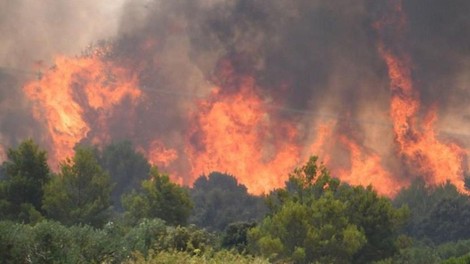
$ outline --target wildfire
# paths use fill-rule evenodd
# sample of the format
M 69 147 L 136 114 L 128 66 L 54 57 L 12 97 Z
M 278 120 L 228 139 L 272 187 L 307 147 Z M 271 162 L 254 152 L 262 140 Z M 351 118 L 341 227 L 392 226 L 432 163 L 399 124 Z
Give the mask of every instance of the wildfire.
M 394 178 L 392 174 L 383 167 L 380 156 L 371 149 L 365 147 L 355 139 L 353 129 L 348 127 L 347 131 L 338 132 L 336 126 L 340 125 L 337 120 L 329 122 L 321 123 L 317 126 L 316 133 L 316 137 L 310 148 L 310 152 L 320 156 L 324 162 L 331 171 L 334 177 L 337 177 L 346 182 L 353 185 L 361 185 L 365 186 L 372 185 L 381 195 L 394 196 L 399 189 L 405 185 Z M 337 164 L 336 159 L 331 159 L 332 150 L 341 147 L 345 155 L 349 157 L 349 163 L 348 168 Z
M 388 47 L 381 37 L 379 41 L 379 51 L 387 66 L 390 80 L 390 87 L 392 95 L 391 101 L 390 114 L 393 123 L 393 127 L 399 152 L 406 160 L 411 169 L 420 175 L 424 176 L 429 184 L 435 185 L 444 183 L 449 180 L 458 187 L 460 191 L 465 191 L 463 179 L 463 162 L 465 154 L 464 150 L 455 144 L 450 143 L 448 144 L 440 142 L 433 128 L 433 124 L 437 118 L 437 114 L 434 108 L 429 111 L 427 117 L 422 123 L 419 123 L 418 112 L 420 108 L 419 96 L 418 92 L 414 89 L 411 73 L 411 64 L 408 56 Z M 383 31 L 392 27 L 397 34 L 403 34 L 403 28 L 406 21 L 400 1 L 396 1 L 393 12 L 389 16 L 376 24 L 379 33 L 383 34 Z
M 194 121 L 186 151 L 192 167 L 191 174 L 196 177 L 216 170 L 236 175 L 240 182 L 247 185 L 249 191 L 258 194 L 270 191 L 274 188 L 283 186 L 288 174 L 299 162 L 300 148 L 294 143 L 297 131 L 294 125 L 287 123 L 276 123 L 271 117 L 261 97 L 256 91 L 257 87 L 253 78 L 244 76 L 240 78 L 237 86 L 232 89 L 215 88 L 208 98 L 200 102 L 197 110 L 193 115 Z
M 270 68 L 268 63 L 277 63 L 277 58 L 264 58 L 262 52 L 251 61 L 253 47 L 240 46 L 223 49 L 201 49 L 200 38 L 185 36 L 186 26 L 171 27 L 162 34 L 156 34 L 166 27 L 162 17 L 162 27 L 144 27 L 138 35 L 130 33 L 112 45 L 95 49 L 90 54 L 74 58 L 60 56 L 55 59 L 54 67 L 44 72 L 41 78 L 27 83 L 22 89 L 31 102 L 34 116 L 45 128 L 51 166 L 56 167 L 61 160 L 72 155 L 75 145 L 83 140 L 97 144 L 123 138 L 133 141 L 152 163 L 171 173 L 172 180 L 189 185 L 199 176 L 215 171 L 227 172 L 233 175 L 254 194 L 266 193 L 272 189 L 283 186 L 293 168 L 302 164 L 311 155 L 318 155 L 331 171 L 333 176 L 351 184 L 373 185 L 379 193 L 392 196 L 415 177 L 422 177 L 431 185 L 441 184 L 449 180 L 464 192 L 463 181 L 465 150 L 456 144 L 442 141 L 434 129 L 437 118 L 437 107 L 423 112 L 418 91 L 414 86 L 412 60 L 404 47 L 407 22 L 400 0 L 388 0 L 392 8 L 374 26 L 378 33 L 378 53 L 387 66 L 391 92 L 389 113 L 392 124 L 391 129 L 382 122 L 380 132 L 393 130 L 394 139 L 382 144 L 374 132 L 379 131 L 365 126 L 357 116 L 362 114 L 367 119 L 377 117 L 371 108 L 360 105 L 366 96 L 351 104 L 365 89 L 356 89 L 353 81 L 347 94 L 342 90 L 349 76 L 337 83 L 323 82 L 323 75 L 331 75 L 331 80 L 344 77 L 319 71 L 317 77 L 305 78 L 305 82 L 314 89 L 317 81 L 326 87 L 324 93 L 311 93 L 317 96 L 324 96 L 324 102 L 318 98 L 302 98 L 311 94 L 301 75 L 308 77 L 310 68 L 301 68 L 313 63 L 297 55 L 288 59 L 285 72 L 282 65 Z M 318 118 L 323 108 L 336 110 L 343 118 L 328 115 L 330 122 Z M 237 41 L 220 41 L 217 45 L 236 45 Z M 213 38 L 226 37 L 232 34 L 213 34 Z M 0 162 L 6 153 L 0 144 Z M 253 42 L 254 47 L 261 42 L 261 38 Z M 187 70 L 180 66 L 192 63 Z M 214 89 L 208 94 L 207 84 Z M 397 152 L 390 152 L 392 143 Z M 336 108 L 338 103 L 344 103 L 344 107 Z M 186 44 L 179 46 L 174 44 L 181 41 Z M 283 45 L 283 41 L 273 41 L 279 45 Z M 365 136 L 373 134 L 373 141 Z M 140 99 L 145 91 L 145 101 Z M 398 174 L 404 172 L 408 179 Z
M 329 164 L 331 158 L 327 149 L 331 149 L 331 144 L 327 145 L 329 143 L 331 143 L 329 139 L 333 136 L 334 131 L 334 127 L 336 124 L 336 122 L 332 121 L 331 122 L 321 123 L 316 127 L 316 137 L 313 143 L 311 144 L 307 155 L 311 155 L 311 153 L 315 153 L 317 155 L 322 159 L 325 164 Z
M 50 161 L 56 167 L 58 162 L 72 155 L 74 146 L 87 135 L 91 128 L 87 122 L 86 113 L 93 110 L 100 115 L 104 114 L 126 97 L 136 100 L 141 94 L 136 85 L 137 80 L 134 76 L 127 74 L 126 70 L 115 65 L 111 62 L 103 59 L 103 55 L 99 51 L 90 55 L 74 58 L 60 56 L 55 59 L 54 66 L 43 75 L 41 79 L 29 83 L 24 86 L 25 95 L 33 102 L 33 113 L 36 119 L 43 122 L 49 134 L 51 142 L 50 152 L 51 150 Z
M 1 143 L 0 145 L 0 164 L 4 161 L 5 161 L 7 157 L 6 152 L 3 145 Z
M 344 135 L 340 137 L 340 142 L 347 148 L 350 153 L 350 170 L 340 169 L 338 172 L 339 178 L 353 185 L 364 185 L 362 186 L 372 185 L 379 193 L 384 195 L 393 196 L 403 187 L 403 183 L 399 182 L 393 178 L 391 174 L 382 167 L 381 158 L 371 150 L 367 150 L 354 140 Z
M 157 141 L 153 141 L 150 145 L 149 151 L 147 153 L 148 158 L 151 163 L 165 167 L 169 165 L 178 158 L 178 156 L 176 150 L 166 148 L 161 142 Z

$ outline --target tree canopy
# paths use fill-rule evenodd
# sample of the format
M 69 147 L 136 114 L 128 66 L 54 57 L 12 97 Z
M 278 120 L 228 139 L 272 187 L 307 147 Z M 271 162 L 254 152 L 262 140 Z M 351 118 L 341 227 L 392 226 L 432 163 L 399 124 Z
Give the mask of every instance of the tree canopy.
M 251 230 L 249 234 L 253 249 L 272 260 L 291 261 L 298 263 L 309 263 L 313 262 L 328 263 L 366 263 L 393 255 L 397 250 L 394 243 L 398 235 L 398 229 L 406 216 L 406 208 L 398 210 L 394 208 L 389 200 L 378 196 L 372 188 L 352 187 L 342 184 L 339 180 L 331 178 L 325 167 L 317 162 L 317 157 L 312 157 L 305 165 L 294 170 L 284 188 L 273 192 L 269 197 L 270 213 L 259 225 Z
M 272 191 L 269 195 L 255 196 L 248 193 L 247 188 L 231 175 L 215 172 L 197 179 L 191 189 L 172 182 L 169 175 L 149 166 L 148 161 L 127 142 L 112 144 L 100 151 L 95 147 L 76 147 L 74 156 L 62 162 L 59 173 L 54 174 L 49 171 L 46 152 L 42 150 L 31 140 L 27 140 L 8 151 L 8 158 L 0 168 L 0 258 L 10 262 L 33 262 L 37 263 L 64 262 L 121 262 L 132 259 L 142 261 L 181 259 L 212 261 L 214 256 L 229 257 L 236 263 L 247 263 L 251 260 L 271 261 L 279 263 L 467 263 L 470 249 L 470 197 L 449 182 L 438 186 L 427 185 L 424 180 L 417 180 L 408 187 L 401 190 L 393 200 L 378 195 L 371 186 L 350 186 L 331 176 L 325 166 L 314 157 L 291 173 L 285 187 Z M 120 185 L 120 191 L 114 193 L 115 197 L 122 196 L 123 211 L 112 207 L 111 197 L 113 185 Z
M 435 243 L 440 243 L 464 239 L 470 239 L 470 200 L 468 195 L 459 193 L 456 187 L 448 182 L 442 185 L 433 187 L 426 185 L 424 181 L 420 180 L 415 180 L 411 186 L 400 191 L 394 201 L 397 206 L 406 205 L 410 208 L 411 216 L 405 227 L 405 232 L 412 237 L 419 239 L 429 239 Z
M 31 140 L 25 140 L 18 147 L 9 149 L 7 153 L 7 159 L 2 166 L 2 170 L 5 175 L 3 180 L 0 183 L 0 217 L 4 219 L 21 219 L 22 221 L 29 222 L 39 218 L 42 211 L 43 187 L 50 179 L 50 170 L 47 161 L 46 151 L 40 149 L 38 145 Z
M 92 148 L 86 147 L 78 147 L 73 158 L 65 161 L 61 166 L 61 172 L 56 176 L 46 185 L 45 192 L 45 197 L 43 207 L 49 217 L 68 225 L 77 224 L 88 224 L 94 226 L 102 226 L 108 219 L 111 205 L 110 198 L 112 187 L 109 176 L 99 165 Z
M 122 211 L 121 196 L 125 193 L 127 193 L 134 189 L 139 189 L 142 180 L 144 180 L 148 177 L 150 169 L 150 165 L 146 158 L 142 154 L 137 152 L 129 141 L 121 141 L 123 142 L 114 143 L 106 146 L 102 151 L 98 151 L 98 161 L 104 170 L 109 173 L 111 180 L 115 185 L 111 193 L 111 198 L 114 208 L 119 211 Z
M 159 172 L 158 167 L 152 167 L 150 171 L 150 179 L 142 181 L 140 192 L 134 191 L 123 196 L 123 203 L 128 219 L 134 222 L 144 218 L 158 218 L 162 219 L 171 225 L 183 225 L 187 223 L 193 205 L 190 199 L 187 189 L 184 188 L 170 181 L 169 176 Z
M 262 218 L 266 212 L 266 207 L 263 198 L 261 197 L 248 194 L 247 189 L 244 185 L 238 183 L 237 179 L 233 176 L 217 172 L 213 172 L 206 176 L 201 176 L 195 181 L 191 192 L 191 197 L 194 203 L 194 209 L 190 219 L 192 223 L 209 230 L 218 231 L 223 231 L 230 223 L 237 222 L 249 222 L 256 221 Z

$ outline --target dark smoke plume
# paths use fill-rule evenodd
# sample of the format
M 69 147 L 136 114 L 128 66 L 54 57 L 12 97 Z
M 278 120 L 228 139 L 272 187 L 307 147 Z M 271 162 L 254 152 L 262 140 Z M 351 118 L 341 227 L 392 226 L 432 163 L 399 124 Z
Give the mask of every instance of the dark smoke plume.
M 95 21 L 92 13 L 86 13 L 96 1 L 86 1 L 82 5 L 65 1 L 43 1 L 39 4 L 32 1 L 7 1 L 0 5 L 0 32 L 4 36 L 0 42 L 0 62 L 9 67 L 22 67 L 38 59 L 50 60 L 57 53 L 75 53 L 89 42 L 98 42 L 99 38 L 108 40 L 114 46 L 109 59 L 137 73 L 139 77 L 139 87 L 145 94 L 137 108 L 125 101 L 109 115 L 109 133 L 113 140 L 129 138 L 138 146 L 146 148 L 156 137 L 183 156 L 189 122 L 187 113 L 194 110 L 196 101 L 207 96 L 214 85 L 225 84 L 219 72 L 221 63 L 228 60 L 237 74 L 253 76 L 262 94 L 271 100 L 267 103 L 274 108 L 273 114 L 279 121 L 295 119 L 302 131 L 300 141 L 307 142 L 315 136 L 315 125 L 320 121 L 338 120 L 337 133 L 350 133 L 369 149 L 373 149 L 383 157 L 388 166 L 399 166 L 394 157 L 393 137 L 388 115 L 389 96 L 387 68 L 377 51 L 377 36 L 372 25 L 386 10 L 386 1 L 359 0 L 274 0 L 186 0 L 170 1 L 158 0 L 126 1 L 116 14 L 119 20 L 117 29 L 112 24 L 98 29 L 94 26 L 104 21 Z M 404 40 L 387 39 L 388 42 L 404 41 L 414 66 L 414 77 L 425 109 L 437 104 L 441 118 L 438 125 L 443 135 L 457 136 L 460 141 L 470 143 L 467 136 L 470 119 L 469 97 L 470 51 L 468 44 L 470 21 L 470 2 L 463 0 L 404 0 L 405 13 L 408 19 L 406 36 Z M 4 114 L 11 100 L 23 101 L 18 83 L 23 81 L 0 71 L 0 130 L 2 143 L 10 145 L 12 135 L 33 136 L 24 123 L 34 123 L 26 107 L 14 108 L 16 124 Z M 31 26 L 32 21 L 39 17 L 47 20 L 41 22 L 44 31 Z M 187 161 L 183 157 L 175 167 L 182 172 L 187 171 Z M 89 138 L 99 133 L 100 128 L 93 128 L 93 117 L 88 117 L 92 128 Z M 229 85 L 220 85 L 225 89 L 237 89 Z M 36 37 L 37 41 L 30 41 L 26 36 Z

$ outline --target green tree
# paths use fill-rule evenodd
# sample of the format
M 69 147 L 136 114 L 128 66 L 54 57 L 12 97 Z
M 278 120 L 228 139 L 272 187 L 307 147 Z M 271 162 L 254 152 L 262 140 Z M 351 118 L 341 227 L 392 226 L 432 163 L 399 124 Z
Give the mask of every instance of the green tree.
M 446 264 L 466 264 L 470 263 L 470 255 L 467 255 L 457 258 L 454 257 L 447 260 L 441 263 Z
M 468 197 L 461 195 L 457 197 L 449 198 L 445 198 L 436 203 L 435 207 L 430 211 L 429 218 L 427 218 L 422 222 L 422 226 L 424 235 L 433 241 L 438 244 L 445 242 L 454 241 L 465 239 L 470 239 L 470 201 Z
M 417 180 L 409 187 L 400 191 L 394 202 L 398 205 L 407 205 L 411 211 L 411 217 L 405 228 L 406 233 L 416 239 L 429 239 L 437 244 L 445 242 L 466 239 L 470 239 L 470 200 L 469 196 L 460 193 L 454 185 L 449 182 L 439 186 L 427 186 L 423 180 Z
M 296 263 L 309 263 L 317 261 L 321 263 L 350 263 L 354 255 L 366 242 L 366 238 L 363 232 L 355 225 L 350 223 L 346 213 L 347 205 L 343 202 L 334 198 L 332 193 L 326 192 L 325 195 L 314 201 L 309 205 L 292 201 L 288 201 L 273 215 L 266 218 L 259 226 L 250 231 L 250 237 L 255 240 L 257 250 L 265 256 L 275 260 L 285 260 L 292 261 Z
M 312 157 L 305 165 L 294 170 L 284 188 L 273 192 L 268 198 L 270 212 L 263 222 L 249 232 L 249 236 L 252 249 L 273 260 L 290 261 L 297 263 L 309 263 L 313 262 L 328 263 L 367 263 L 389 257 L 398 251 L 395 245 L 398 235 L 398 229 L 406 217 L 407 212 L 406 208 L 396 210 L 387 198 L 379 197 L 371 188 L 353 187 L 343 184 L 338 180 L 330 177 L 329 173 L 325 167 L 317 162 L 317 157 Z
M 45 195 L 43 207 L 49 217 L 59 221 L 67 225 L 78 224 L 87 224 L 98 227 L 102 226 L 108 219 L 110 206 L 110 195 L 112 188 L 109 176 L 100 166 L 97 161 L 92 148 L 80 147 L 76 149 L 74 157 L 65 161 L 61 166 L 61 170 L 60 174 L 53 178 L 45 188 Z
M 236 249 L 239 253 L 243 253 L 247 251 L 248 241 L 248 234 L 249 230 L 255 227 L 257 223 L 251 222 L 236 222 L 228 225 L 226 229 L 223 234 L 222 239 L 221 246 L 228 249 Z
M 123 209 L 121 203 L 121 196 L 125 193 L 130 192 L 131 190 L 140 188 L 141 181 L 146 179 L 149 174 L 150 169 L 150 165 L 147 160 L 142 154 L 135 151 L 132 145 L 129 141 L 123 141 L 106 146 L 101 153 L 99 153 L 98 158 L 100 165 L 109 173 L 111 180 L 115 185 L 111 194 L 111 198 L 114 208 L 120 211 Z
M 367 242 L 353 257 L 353 263 L 365 263 L 391 257 L 399 251 L 399 244 L 397 241 L 400 231 L 409 218 L 409 212 L 408 207 L 404 206 L 397 210 L 388 198 L 378 196 L 371 186 L 365 188 L 362 186 L 353 186 L 341 185 L 336 196 L 347 204 L 347 209 L 346 214 L 349 216 L 350 222 L 360 227 L 366 236 Z
M 1 166 L 0 164 L 0 181 L 5 180 L 6 178 L 4 166 Z
M 249 232 L 250 239 L 253 243 L 254 250 L 273 260 L 290 261 L 297 263 L 310 263 L 315 261 L 329 263 L 347 263 L 351 261 L 353 256 L 366 242 L 365 236 L 358 227 L 350 222 L 346 214 L 347 204 L 335 198 L 334 194 L 338 187 L 339 181 L 331 178 L 325 167 L 317 164 L 317 158 L 313 157 L 302 167 L 294 170 L 284 189 L 274 191 L 269 198 L 271 212 L 260 225 Z
M 9 219 L 30 222 L 39 219 L 42 211 L 43 187 L 50 179 L 50 171 L 47 162 L 47 155 L 45 151 L 40 149 L 32 140 L 25 140 L 15 149 L 9 149 L 7 153 L 8 158 L 4 163 L 2 167 L 5 175 L 4 179 L 0 181 L 0 217 Z
M 261 219 L 267 211 L 263 198 L 251 195 L 247 192 L 247 188 L 243 185 L 238 183 L 236 178 L 230 175 L 217 172 L 213 172 L 206 176 L 201 176 L 195 181 L 193 187 L 190 191 L 192 199 L 194 203 L 194 208 L 190 220 L 194 224 L 212 231 L 223 231 L 231 222 L 256 221 Z
M 176 184 L 171 182 L 168 175 L 160 173 L 156 167 L 152 167 L 150 171 L 150 179 L 142 181 L 142 189 L 138 192 L 134 190 L 129 194 L 125 194 L 122 201 L 126 214 L 131 221 L 135 222 L 143 218 L 160 218 L 170 225 L 185 225 L 187 222 L 193 205 L 190 199 L 187 189 L 183 188 Z

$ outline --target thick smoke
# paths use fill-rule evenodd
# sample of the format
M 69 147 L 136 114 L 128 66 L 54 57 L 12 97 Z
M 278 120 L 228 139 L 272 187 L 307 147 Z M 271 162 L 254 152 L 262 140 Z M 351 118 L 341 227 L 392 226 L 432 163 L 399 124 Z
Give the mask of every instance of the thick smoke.
M 0 34 L 2 38 L 0 42 L 0 146 L 9 147 L 28 137 L 32 137 L 42 142 L 43 137 L 41 125 L 37 123 L 31 115 L 31 111 L 28 104 L 23 95 L 21 88 L 25 81 L 41 77 L 41 73 L 45 71 L 50 67 L 55 56 L 61 54 L 71 56 L 79 55 L 88 45 L 114 36 L 117 30 L 122 2 L 113 0 L 99 1 L 86 0 L 82 1 L 54 0 L 37 1 L 33 0 L 1 0 L 0 5 Z
M 382 103 L 388 99 L 386 72 L 383 63 L 375 51 L 374 35 L 366 4 L 355 1 L 277 1 L 268 3 L 264 1 L 159 1 L 149 2 L 129 1 L 126 6 L 120 30 L 121 38 L 117 40 L 118 53 L 129 60 L 132 67 L 142 67 L 146 69 L 141 76 L 142 87 L 149 92 L 152 107 L 145 107 L 147 112 L 138 116 L 159 117 L 155 122 L 144 122 L 144 127 L 136 130 L 152 133 L 148 136 L 138 135 L 137 140 L 145 142 L 156 135 L 164 137 L 166 142 L 175 142 L 166 138 L 169 134 L 180 141 L 178 133 L 185 129 L 187 109 L 196 98 L 206 95 L 211 85 L 206 79 L 217 85 L 223 82 L 217 73 L 221 60 L 230 60 L 237 74 L 254 76 L 264 95 L 274 100 L 273 106 L 281 106 L 278 113 L 280 120 L 296 118 L 302 126 L 305 141 L 316 135 L 311 129 L 318 120 L 332 120 L 347 118 L 371 127 L 372 133 L 388 128 L 385 121 L 387 105 Z M 182 146 L 181 141 L 170 147 Z M 370 116 L 371 112 L 380 114 Z
M 224 79 L 223 66 L 228 60 L 236 76 L 252 76 L 275 122 L 294 121 L 299 131 L 298 144 L 305 146 L 303 156 L 319 150 L 308 147 L 318 135 L 318 124 L 334 122 L 333 134 L 347 135 L 364 148 L 381 156 L 385 167 L 397 175 L 402 175 L 401 162 L 397 157 L 389 115 L 389 81 L 386 65 L 377 50 L 377 34 L 372 25 L 387 11 L 386 1 L 364 0 L 274 0 L 183 0 L 175 1 L 153 0 L 129 0 L 121 5 L 106 1 L 39 1 L 7 1 L 0 5 L 0 62 L 7 67 L 25 69 L 37 60 L 50 61 L 55 54 L 79 54 L 88 44 L 106 40 L 113 47 L 108 59 L 136 73 L 143 95 L 136 107 L 125 100 L 109 114 L 106 128 L 102 127 L 90 111 L 86 117 L 92 129 L 84 141 L 92 141 L 105 129 L 109 135 L 108 141 L 130 139 L 139 147 L 148 152 L 154 141 L 163 142 L 162 150 L 174 149 L 180 158 L 171 166 L 182 175 L 184 183 L 192 182 L 186 176 L 189 164 L 185 157 L 185 145 L 189 143 L 202 150 L 203 146 L 196 137 L 188 138 L 191 121 L 188 112 L 197 111 L 197 101 L 209 95 L 213 85 L 226 89 L 238 89 L 233 80 Z M 389 43 L 400 42 L 406 49 L 414 66 L 413 76 L 422 101 L 423 116 L 428 108 L 437 105 L 440 118 L 438 125 L 441 136 L 469 144 L 467 130 L 470 117 L 468 102 L 469 92 L 470 54 L 468 38 L 470 2 L 462 0 L 441 1 L 415 0 L 404 0 L 404 11 L 407 17 L 407 31 L 404 39 L 386 39 Z M 0 138 L 5 145 L 11 145 L 10 137 L 39 136 L 37 130 L 30 132 L 25 124 L 35 124 L 27 109 L 26 103 L 17 105 L 10 102 L 23 100 L 18 87 L 26 77 L 0 69 Z M 335 147 L 332 165 L 340 167 L 348 166 L 348 158 L 341 147 Z M 5 111 L 12 103 L 15 124 Z
M 470 50 L 467 44 L 469 40 L 470 19 L 467 14 L 470 9 L 470 2 L 461 0 L 443 1 L 405 1 L 405 7 L 409 13 L 409 32 L 410 46 L 415 64 L 415 75 L 421 95 L 425 103 L 429 105 L 436 104 L 442 117 L 438 123 L 444 132 L 451 137 L 455 137 L 467 144 L 470 143 L 469 131 L 470 127 L 468 116 L 469 110 L 470 83 L 468 79 L 470 75 Z
M 38 1 L 32 0 L 2 0 L 0 4 L 0 31 L 2 38 L 0 45 L 0 67 L 20 68 L 24 70 L 30 70 L 34 62 L 43 61 L 47 65 L 55 55 L 62 54 L 73 56 L 78 54 L 91 43 L 114 36 L 119 18 L 121 1 L 113 1 L 109 0 L 99 1 L 83 0 L 85 1 L 47 0 Z

